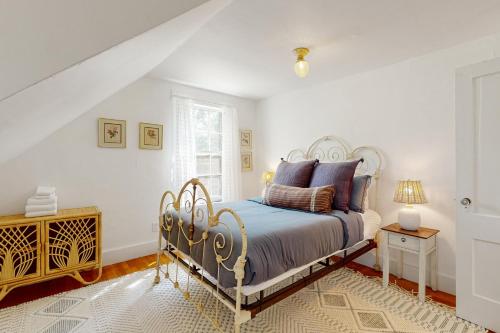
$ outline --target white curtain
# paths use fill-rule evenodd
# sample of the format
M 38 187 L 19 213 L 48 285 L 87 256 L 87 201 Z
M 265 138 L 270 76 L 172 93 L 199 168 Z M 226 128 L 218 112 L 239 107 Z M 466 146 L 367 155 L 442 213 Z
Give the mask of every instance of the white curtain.
M 186 181 L 196 176 L 195 124 L 193 112 L 193 104 L 215 104 L 211 103 L 196 102 L 192 99 L 173 95 L 174 119 L 174 142 L 175 148 L 174 161 L 173 180 L 175 188 L 179 190 Z M 242 196 L 241 191 L 241 169 L 239 135 L 239 127 L 237 110 L 233 107 L 216 105 L 222 110 L 222 201 L 231 201 L 240 200 Z
M 223 142 L 222 147 L 222 191 L 223 201 L 230 201 L 241 200 L 242 196 L 241 189 L 241 160 L 240 153 L 239 130 L 238 115 L 236 109 L 228 106 L 223 107 L 222 120 L 222 129 L 223 133 L 222 138 Z
M 196 176 L 195 134 L 192 107 L 193 102 L 191 99 L 173 96 L 174 118 L 174 145 L 175 149 L 174 160 L 173 180 L 176 191 L 180 190 L 180 189 L 185 182 Z

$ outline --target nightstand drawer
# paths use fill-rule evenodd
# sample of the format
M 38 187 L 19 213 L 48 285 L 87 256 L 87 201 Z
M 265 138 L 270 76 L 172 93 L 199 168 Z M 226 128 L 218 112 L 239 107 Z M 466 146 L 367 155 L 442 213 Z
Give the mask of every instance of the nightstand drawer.
M 415 251 L 419 251 L 419 239 L 417 238 L 399 234 L 391 233 L 389 233 L 389 246 L 394 246 L 403 248 Z

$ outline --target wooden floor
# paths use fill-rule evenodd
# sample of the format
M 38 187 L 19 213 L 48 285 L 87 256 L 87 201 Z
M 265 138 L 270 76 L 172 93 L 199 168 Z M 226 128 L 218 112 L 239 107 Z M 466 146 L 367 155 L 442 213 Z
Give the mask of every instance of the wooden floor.
M 82 284 L 70 277 L 63 277 L 57 279 L 15 289 L 8 294 L 0 303 L 0 308 L 4 308 L 40 298 L 82 287 Z M 100 281 L 103 281 L 115 278 L 138 271 L 154 267 L 156 258 L 155 254 L 103 267 L 102 277 Z M 427 293 L 433 300 L 454 307 L 455 305 L 455 296 L 439 291 L 434 292 L 428 287 Z M 378 272 L 369 267 L 352 262 L 348 264 L 348 267 L 368 276 L 381 276 L 381 272 Z M 390 280 L 405 289 L 412 291 L 418 291 L 418 286 L 416 283 L 402 279 L 398 279 L 391 275 Z M 82 272 L 83 277 L 89 280 L 96 277 L 96 272 Z

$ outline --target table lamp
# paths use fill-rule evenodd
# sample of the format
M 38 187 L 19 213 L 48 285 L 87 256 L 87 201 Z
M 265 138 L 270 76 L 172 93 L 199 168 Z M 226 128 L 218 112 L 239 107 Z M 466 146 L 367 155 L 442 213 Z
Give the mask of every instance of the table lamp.
M 427 202 L 422 188 L 421 182 L 418 180 L 402 180 L 398 182 L 394 196 L 394 202 L 407 204 L 399 211 L 398 220 L 401 228 L 414 231 L 418 229 L 421 223 L 420 213 L 413 206 L 413 204 L 423 204 Z
M 275 172 L 271 171 L 267 171 L 262 174 L 262 178 L 266 185 L 267 185 L 271 184 L 275 174 Z

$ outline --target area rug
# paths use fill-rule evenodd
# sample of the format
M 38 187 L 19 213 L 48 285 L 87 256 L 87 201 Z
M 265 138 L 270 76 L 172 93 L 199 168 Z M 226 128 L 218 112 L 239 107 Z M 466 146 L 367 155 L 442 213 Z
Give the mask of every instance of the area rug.
M 146 270 L 108 281 L 4 309 L 0 311 L 0 332 L 18 333 L 25 332 L 61 333 L 70 332 L 232 332 L 232 312 L 220 307 L 220 330 L 215 330 L 210 320 L 201 315 L 193 304 L 203 303 L 205 309 L 214 309 L 214 299 L 203 288 L 191 283 L 191 303 L 185 301 L 181 293 L 163 278 L 159 285 L 153 285 L 154 270 Z M 457 318 L 453 309 L 430 302 L 419 304 L 415 296 L 395 286 L 383 288 L 379 278 L 369 278 L 349 269 L 341 269 L 262 312 L 256 318 L 242 325 L 242 332 L 485 332 L 482 328 Z M 186 284 L 186 275 L 180 274 L 181 285 Z M 215 314 L 207 310 L 209 317 Z

